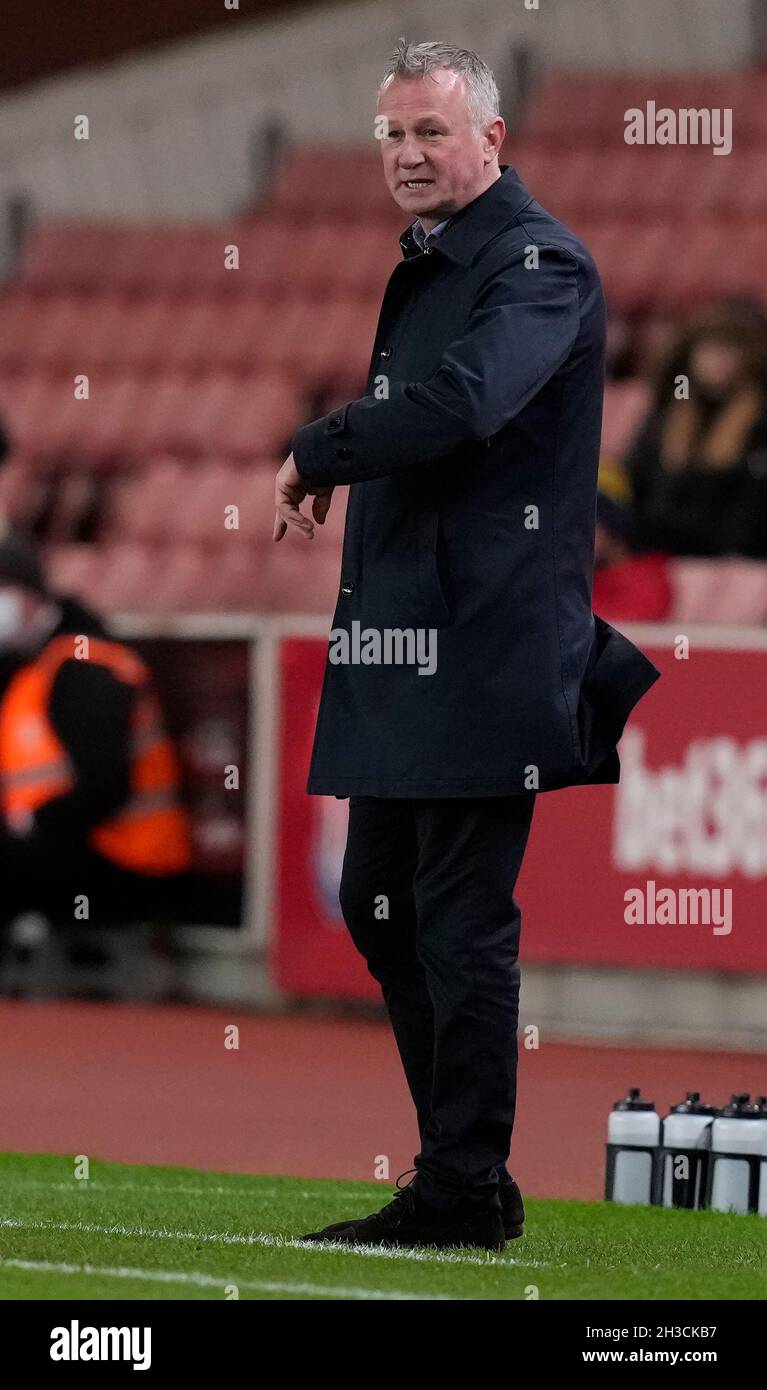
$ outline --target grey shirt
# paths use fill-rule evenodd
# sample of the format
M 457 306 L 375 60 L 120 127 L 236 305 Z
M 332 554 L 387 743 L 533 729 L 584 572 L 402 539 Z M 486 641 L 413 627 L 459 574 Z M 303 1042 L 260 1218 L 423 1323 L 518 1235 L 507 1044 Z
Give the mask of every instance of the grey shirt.
M 413 236 L 419 247 L 423 250 L 430 242 L 438 237 L 447 227 L 452 219 L 448 218 L 439 223 L 431 232 L 425 233 L 422 225 L 420 219 L 416 219 L 411 228 Z

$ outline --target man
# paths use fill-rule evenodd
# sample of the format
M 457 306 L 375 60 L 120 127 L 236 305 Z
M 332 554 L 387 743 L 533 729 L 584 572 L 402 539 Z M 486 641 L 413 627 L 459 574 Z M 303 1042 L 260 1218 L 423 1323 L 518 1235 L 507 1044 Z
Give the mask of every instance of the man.
M 421 1142 L 414 1181 L 378 1214 L 338 1223 L 308 1238 L 385 1245 L 471 1245 L 496 1250 L 522 1231 L 525 1209 L 506 1168 L 516 1101 L 520 915 L 513 896 L 538 790 L 619 779 L 615 746 L 630 710 L 659 674 L 627 640 L 592 615 L 590 600 L 603 382 L 604 306 L 598 274 L 584 246 L 530 196 L 514 170 L 497 162 L 505 132 L 493 76 L 476 54 L 442 45 L 399 43 L 378 97 L 384 174 L 395 201 L 412 219 L 384 297 L 366 395 L 299 430 L 276 482 L 275 540 L 290 527 L 311 538 L 314 527 L 299 505 L 310 494 L 314 521 L 324 521 L 335 485 L 351 483 L 335 631 L 425 630 L 437 636 L 437 669 L 423 676 L 417 665 L 327 662 L 308 791 L 351 798 L 340 898 L 346 924 L 383 991 L 418 1118 Z
M 165 731 L 147 668 L 134 651 L 110 639 L 99 620 L 73 600 L 50 592 L 34 551 L 20 536 L 6 535 L 0 542 L 0 878 L 2 893 L 0 918 L 6 923 L 25 910 L 40 911 L 55 925 L 87 921 L 95 925 L 134 920 L 137 913 L 170 913 L 191 861 L 188 819 L 180 801 L 176 753 Z

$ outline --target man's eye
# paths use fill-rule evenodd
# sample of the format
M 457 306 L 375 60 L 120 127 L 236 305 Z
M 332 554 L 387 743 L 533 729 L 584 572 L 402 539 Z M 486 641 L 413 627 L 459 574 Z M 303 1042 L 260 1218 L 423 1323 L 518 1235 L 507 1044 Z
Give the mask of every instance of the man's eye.
M 428 129 L 425 133 L 430 136 L 431 135 L 439 135 L 443 133 L 438 130 L 434 129 Z

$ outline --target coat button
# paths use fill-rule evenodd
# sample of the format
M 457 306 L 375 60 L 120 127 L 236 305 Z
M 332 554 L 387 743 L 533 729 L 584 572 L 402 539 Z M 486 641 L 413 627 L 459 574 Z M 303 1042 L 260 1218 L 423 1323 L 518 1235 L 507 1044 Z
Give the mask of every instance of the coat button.
M 380 354 L 380 358 L 385 359 L 389 359 L 392 355 L 392 348 L 389 346 L 381 350 Z
M 341 592 L 345 595 L 351 595 L 353 592 L 355 587 L 353 581 L 346 579 L 342 581 L 341 588 Z
M 349 449 L 344 447 L 337 450 L 336 453 L 337 458 L 343 460 L 347 460 L 352 458 L 352 453 Z
M 341 423 L 341 416 L 335 416 L 330 419 L 329 424 L 330 426 L 335 427 L 339 426 Z

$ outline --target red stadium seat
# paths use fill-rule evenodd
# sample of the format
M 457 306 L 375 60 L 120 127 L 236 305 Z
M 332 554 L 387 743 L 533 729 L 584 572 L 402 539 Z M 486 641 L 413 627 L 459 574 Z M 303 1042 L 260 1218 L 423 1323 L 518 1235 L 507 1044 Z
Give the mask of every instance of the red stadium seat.
M 170 526 L 175 540 L 222 551 L 228 548 L 268 545 L 271 539 L 274 510 L 273 503 L 275 475 L 279 464 L 233 465 L 213 458 L 187 471 Z
M 344 218 L 348 217 L 351 197 L 358 207 L 363 207 L 376 215 L 390 211 L 392 200 L 383 179 L 381 155 L 372 142 L 369 148 L 329 151 L 324 147 L 316 148 L 306 147 L 293 151 L 281 163 L 269 198 L 270 206 L 293 219 L 311 217 L 319 210 L 325 213 L 334 213 Z
M 111 224 L 51 222 L 38 225 L 32 229 L 25 242 L 16 274 L 16 282 L 27 288 L 46 291 L 79 288 L 88 288 L 104 283 L 110 248 L 118 232 Z
M 581 71 L 555 71 L 546 75 L 534 94 L 524 122 L 524 136 L 564 147 L 576 144 L 588 145 L 595 149 L 624 142 L 625 114 L 631 108 L 645 109 L 648 101 L 654 101 L 657 108 L 732 109 L 733 127 L 746 145 L 763 142 L 767 134 L 767 75 L 757 74 L 695 72 L 691 73 L 630 73 L 606 74 Z
M 301 396 L 288 377 L 263 375 L 240 381 L 216 380 L 198 399 L 195 420 L 202 446 L 209 452 L 215 451 L 247 458 L 281 453 L 288 445 L 297 425 L 300 414 Z
M 176 303 L 171 331 L 166 334 L 164 344 L 165 370 L 177 374 L 204 373 L 217 370 L 255 371 L 262 363 L 257 348 L 264 335 L 265 306 L 263 301 L 238 295 L 225 298 L 204 296 L 189 299 L 180 304 Z
M 87 425 L 90 400 L 75 400 L 73 380 L 61 377 L 53 378 L 38 373 L 5 379 L 2 407 L 12 437 L 23 452 L 29 455 L 48 455 L 74 453 L 81 445 L 84 431 Z
M 152 611 L 156 606 L 156 597 L 164 580 L 167 561 L 167 547 L 155 551 L 143 545 L 126 542 L 97 548 L 99 559 L 98 586 L 91 591 L 91 602 L 96 602 L 100 610 L 106 613 Z
M 102 558 L 100 551 L 92 545 L 78 544 L 59 544 L 45 548 L 44 558 L 49 585 L 54 592 L 77 596 L 84 602 L 94 604 L 101 602 L 100 585 Z
M 0 299 L 0 363 L 4 371 L 16 374 L 29 371 L 39 357 L 41 344 L 45 342 L 46 332 L 46 321 L 45 300 L 40 300 L 21 291 L 5 293 Z
M 183 496 L 186 484 L 186 468 L 179 460 L 171 458 L 159 458 L 137 473 L 124 477 L 118 477 L 111 482 L 106 510 L 105 533 L 108 540 L 121 540 L 143 542 L 168 540 L 171 533 L 179 497 Z
M 268 590 L 268 606 L 275 611 L 286 611 L 332 615 L 337 601 L 340 581 L 340 554 L 336 546 L 328 544 L 328 538 L 320 533 L 311 541 L 290 531 L 265 556 Z
M 199 611 L 205 608 L 204 598 L 205 588 L 208 581 L 209 560 L 196 546 L 167 544 L 152 555 L 152 568 L 156 578 L 151 591 L 142 600 L 142 607 L 159 612 Z
M 676 558 L 671 563 L 671 576 L 674 599 L 673 615 L 675 621 L 693 623 L 720 623 L 730 625 L 760 625 L 767 622 L 767 563 L 732 558 L 716 559 Z
M 246 613 L 263 612 L 268 610 L 271 600 L 268 576 L 268 551 L 247 544 L 233 546 L 225 545 L 206 557 L 204 592 L 195 596 L 197 611 L 212 612 L 236 611 Z M 194 607 L 191 595 L 187 607 Z
M 361 393 L 370 362 L 381 293 L 401 255 L 397 237 L 407 221 L 387 190 L 373 139 L 365 148 L 342 150 L 295 149 L 282 163 L 268 199 L 256 215 L 211 225 L 54 223 L 37 226 L 29 237 L 12 288 L 0 297 L 1 408 L 14 442 L 15 456 L 0 472 L 0 511 L 24 521 L 44 515 L 55 574 L 107 611 L 281 611 L 332 614 L 337 597 L 347 488 L 336 488 L 327 524 L 310 543 L 290 532 L 277 547 L 272 542 L 274 476 L 300 423 Z M 535 92 L 524 135 L 512 137 L 503 152 L 538 198 L 585 239 L 604 277 L 609 309 L 639 325 L 640 361 L 649 359 L 652 325 L 666 337 L 671 319 L 723 294 L 750 294 L 767 305 L 767 75 L 552 73 Z M 732 156 L 715 158 L 709 148 L 627 146 L 623 138 L 625 110 L 651 98 L 660 106 L 732 106 L 736 141 Z M 767 621 L 760 569 L 680 561 L 677 591 L 681 617 L 703 613 L 707 621 Z M 602 456 L 621 459 L 647 408 L 649 387 L 638 380 L 607 384 Z M 105 488 L 103 531 L 95 547 L 66 543 L 89 523 L 93 484 Z M 74 399 L 74 376 L 89 376 L 89 400 Z M 225 507 L 238 506 L 238 528 L 224 528 Z M 238 247 L 239 268 L 225 268 L 225 247 Z

